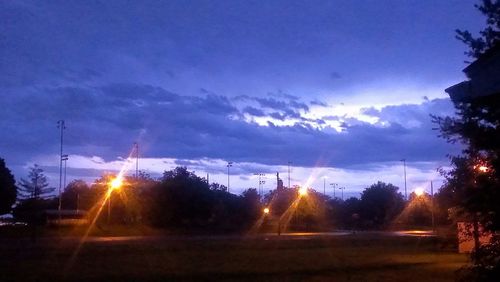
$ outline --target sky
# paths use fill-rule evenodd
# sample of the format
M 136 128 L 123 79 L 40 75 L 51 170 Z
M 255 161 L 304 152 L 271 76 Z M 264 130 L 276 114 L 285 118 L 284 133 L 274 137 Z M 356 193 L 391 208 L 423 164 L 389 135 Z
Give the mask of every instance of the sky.
M 60 138 L 57 120 L 65 120 L 64 153 L 69 155 L 66 180 L 83 179 L 90 182 L 106 172 L 116 172 L 125 164 L 135 142 L 139 143 L 139 168 L 155 177 L 163 172 L 182 165 L 204 177 L 208 172 L 211 181 L 227 185 L 227 162 L 233 162 L 230 172 L 230 192 L 237 193 L 258 185 L 258 173 L 264 173 L 264 191 L 275 188 L 277 171 L 287 186 L 289 163 L 291 184 L 306 186 L 333 194 L 331 182 L 345 188 L 345 196 L 358 196 L 362 189 L 378 181 L 390 182 L 404 190 L 403 162 L 406 158 L 408 193 L 418 187 L 428 188 L 430 181 L 443 182 L 436 169 L 450 164 L 447 155 L 460 154 L 460 146 L 447 143 L 434 128 L 429 115 L 454 115 L 454 108 L 444 89 L 465 79 L 463 74 L 466 46 L 455 39 L 455 29 L 467 29 L 475 34 L 485 26 L 485 19 L 473 6 L 476 0 L 290 1 L 67 1 L 0 1 L 0 132 L 0 154 L 17 179 L 25 178 L 29 167 L 35 163 L 41 165 L 54 187 L 58 186 Z

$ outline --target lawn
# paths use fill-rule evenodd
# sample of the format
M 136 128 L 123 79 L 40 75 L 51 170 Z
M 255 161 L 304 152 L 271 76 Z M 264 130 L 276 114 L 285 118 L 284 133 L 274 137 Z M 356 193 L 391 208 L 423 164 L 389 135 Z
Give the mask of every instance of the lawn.
M 148 237 L 144 239 L 124 240 L 114 239 L 86 242 L 72 261 L 71 258 L 77 246 L 77 240 L 68 239 L 44 238 L 35 245 L 27 239 L 0 239 L 0 281 L 57 281 L 61 280 L 76 281 L 199 281 L 203 280 L 232 281 L 424 281 L 454 281 L 454 271 L 467 263 L 467 256 L 458 254 L 450 250 L 443 250 L 434 238 L 404 237 L 392 236 L 370 233 L 359 233 L 354 235 L 305 237 L 301 236 L 269 236 L 247 237 L 228 236 L 210 237 L 206 236 L 190 237 L 177 236 L 161 237 Z

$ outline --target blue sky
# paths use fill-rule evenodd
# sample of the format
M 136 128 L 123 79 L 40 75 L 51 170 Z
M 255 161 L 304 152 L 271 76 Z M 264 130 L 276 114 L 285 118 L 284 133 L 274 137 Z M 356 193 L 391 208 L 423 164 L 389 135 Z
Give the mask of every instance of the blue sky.
M 155 175 L 179 165 L 184 165 L 202 175 L 210 172 L 211 180 L 226 184 L 226 161 L 233 161 L 231 186 L 234 192 L 258 185 L 254 173 L 266 173 L 266 190 L 274 188 L 276 171 L 286 180 L 287 163 L 292 161 L 292 184 L 310 185 L 321 191 L 324 177 L 347 188 L 354 196 L 363 188 L 379 180 L 403 186 L 401 159 L 408 159 L 409 189 L 425 185 L 430 180 L 441 181 L 435 168 L 448 165 L 446 154 L 457 154 L 460 149 L 438 138 L 428 114 L 453 115 L 453 107 L 443 89 L 462 80 L 466 47 L 453 37 L 455 28 L 467 29 L 475 33 L 484 26 L 485 20 L 473 6 L 476 1 L 347 1 L 5 1 L 0 4 L 0 86 L 1 122 L 0 154 L 18 178 L 26 176 L 26 168 L 33 163 L 41 163 L 54 185 L 58 180 L 58 134 L 56 120 L 66 120 L 65 153 L 69 154 L 68 179 L 82 178 L 91 182 L 103 172 L 120 169 L 134 142 L 139 142 L 141 150 L 141 168 Z

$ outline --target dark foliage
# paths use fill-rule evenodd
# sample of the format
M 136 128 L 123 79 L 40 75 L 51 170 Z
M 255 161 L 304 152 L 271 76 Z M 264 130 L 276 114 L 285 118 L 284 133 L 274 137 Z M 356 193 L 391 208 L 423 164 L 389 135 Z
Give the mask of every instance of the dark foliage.
M 395 217 L 400 214 L 404 207 L 404 200 L 402 194 L 397 192 L 399 188 L 391 184 L 387 184 L 382 182 L 377 182 L 364 190 L 361 196 L 361 200 L 360 215 L 366 227 L 379 228 L 383 228 L 390 224 Z
M 17 195 L 17 188 L 15 184 L 15 179 L 11 172 L 6 166 L 4 159 L 0 158 L 0 215 L 5 214 L 11 212 L 13 203 L 15 203 Z
M 47 179 L 43 172 L 43 169 L 36 164 L 30 168 L 28 176 L 28 180 L 21 179 L 19 188 L 18 192 L 21 199 L 36 199 L 48 197 L 48 195 L 56 189 L 54 188 L 50 188 Z
M 497 46 L 500 41 L 500 1 L 496 0 L 482 0 L 481 5 L 475 5 L 476 8 L 487 17 L 487 27 L 480 32 L 481 37 L 474 37 L 468 30 L 456 30 L 456 38 L 465 43 L 470 48 L 465 54 L 473 58 L 478 58 L 484 54 L 489 50 Z
M 64 191 L 62 194 L 62 201 L 61 199 L 63 209 L 69 209 L 78 210 L 76 209 L 85 210 L 89 210 L 92 206 L 95 201 L 95 197 L 93 197 L 92 192 L 84 180 L 73 180 L 66 186 Z
M 216 185 L 208 185 L 205 180 L 188 171 L 186 167 L 178 167 L 173 170 L 165 172 L 161 180 L 149 190 L 149 199 L 150 207 L 148 211 L 148 219 L 155 227 L 172 228 L 205 232 L 227 232 L 246 230 L 254 222 L 260 213 L 260 200 L 255 190 L 248 190 L 241 196 L 228 193 L 224 187 Z

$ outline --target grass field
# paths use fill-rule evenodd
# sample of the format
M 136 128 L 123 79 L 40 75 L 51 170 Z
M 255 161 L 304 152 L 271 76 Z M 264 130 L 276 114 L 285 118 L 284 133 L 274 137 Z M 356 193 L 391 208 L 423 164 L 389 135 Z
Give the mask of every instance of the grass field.
M 72 262 L 71 258 L 78 243 L 77 239 L 44 238 L 34 245 L 27 239 L 0 239 L 0 265 L 1 281 L 181 281 L 380 281 L 454 281 L 454 271 L 467 263 L 467 256 L 458 254 L 450 250 L 441 249 L 435 238 L 407 237 L 392 236 L 370 233 L 359 233 L 354 235 L 336 236 L 271 236 L 243 237 L 232 236 L 220 237 L 152 237 L 128 239 L 110 238 L 85 243 Z

